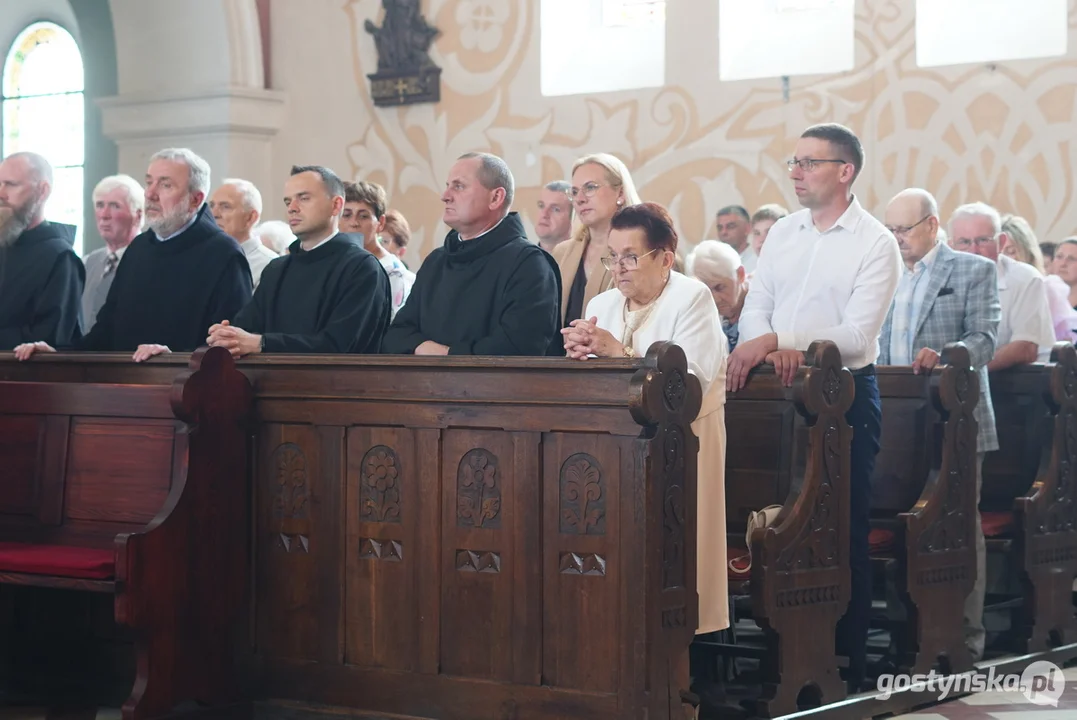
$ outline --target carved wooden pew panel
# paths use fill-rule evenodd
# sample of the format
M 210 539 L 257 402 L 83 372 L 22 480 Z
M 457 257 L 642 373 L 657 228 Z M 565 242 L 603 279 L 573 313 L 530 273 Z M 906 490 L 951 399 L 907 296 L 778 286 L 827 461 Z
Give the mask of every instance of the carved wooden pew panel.
M 1077 640 L 1077 620 L 1074 615 L 1072 588 L 1077 572 L 1077 431 L 1077 352 L 1072 345 L 1059 344 L 1053 352 L 1043 397 L 1051 417 L 1048 448 L 1045 453 L 1046 461 L 1027 494 L 1014 500 L 1015 533 L 1025 595 L 1022 636 L 1025 651 L 1043 650 Z
M 979 395 L 979 376 L 972 370 L 967 349 L 958 342 L 945 347 L 942 365 L 929 376 L 914 376 L 910 368 L 881 368 L 880 377 L 883 423 L 882 446 L 873 483 L 873 524 L 880 526 L 872 534 L 891 535 L 887 548 L 873 551 L 875 559 L 891 559 L 897 563 L 895 578 L 900 611 L 891 613 L 899 620 L 891 629 L 896 664 L 902 672 L 926 673 L 939 661 L 944 671 L 963 672 L 973 667 L 962 629 L 964 600 L 973 587 L 976 569 L 972 519 L 975 508 L 975 470 L 977 426 L 973 414 Z
M 256 690 L 260 699 L 326 703 L 375 713 L 492 720 L 519 706 L 536 718 L 683 718 L 688 684 L 687 650 L 696 626 L 694 497 L 698 442 L 688 426 L 699 410 L 700 390 L 678 347 L 657 345 L 643 362 L 609 361 L 574 363 L 550 359 L 356 358 L 318 368 L 320 358 L 247 365 L 255 380 L 259 426 L 254 498 Z
M 850 429 L 843 418 L 852 401 L 853 383 L 850 373 L 843 368 L 838 350 L 832 343 L 815 343 L 806 355 L 807 365 L 799 371 L 793 389 L 784 388 L 768 367 L 753 371 L 745 388 L 727 398 L 726 419 L 729 436 L 726 478 L 727 503 L 726 518 L 731 548 L 743 543 L 747 513 L 771 505 L 783 505 L 775 524 L 764 530 L 756 530 L 751 539 L 753 561 L 748 584 L 730 579 L 731 592 L 750 592 L 752 617 L 764 631 L 765 648 L 761 654 L 762 693 L 755 712 L 770 718 L 797 710 L 799 693 L 808 687 L 824 705 L 846 697 L 833 642 L 836 625 L 848 602 L 850 589 L 848 562 L 848 481 Z M 757 655 L 748 647 L 705 644 L 729 653 Z

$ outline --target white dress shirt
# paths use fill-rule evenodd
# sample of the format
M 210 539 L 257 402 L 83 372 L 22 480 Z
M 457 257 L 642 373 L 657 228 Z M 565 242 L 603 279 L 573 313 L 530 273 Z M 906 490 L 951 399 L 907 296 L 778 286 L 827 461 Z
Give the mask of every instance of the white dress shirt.
M 253 237 L 240 244 L 248 261 L 250 267 L 254 288 L 258 286 L 262 272 L 269 263 L 278 256 L 273 251 L 268 248 L 257 237 Z
M 809 208 L 799 211 L 777 221 L 770 231 L 746 298 L 739 324 L 740 344 L 772 332 L 777 334 L 779 349 L 807 350 L 812 341 L 827 340 L 836 343 L 846 367 L 856 370 L 874 363 L 878 356 L 880 331 L 894 297 L 901 273 L 902 263 L 896 239 L 882 224 L 863 209 L 854 196 L 849 207 L 829 230 L 821 233 L 815 228 Z
M 1042 275 L 1032 266 L 1012 259 L 1008 256 L 1000 254 L 997 261 L 999 298 L 1002 313 L 998 331 L 997 349 L 1014 342 L 1023 341 L 1035 343 L 1038 349 L 1038 362 L 1048 361 L 1055 339 L 1045 281 Z

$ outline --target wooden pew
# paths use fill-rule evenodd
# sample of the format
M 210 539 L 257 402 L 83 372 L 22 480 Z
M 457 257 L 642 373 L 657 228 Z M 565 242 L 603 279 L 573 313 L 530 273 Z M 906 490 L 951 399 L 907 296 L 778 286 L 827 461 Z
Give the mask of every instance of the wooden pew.
M 689 692 L 688 650 L 697 624 L 695 498 L 697 442 L 689 426 L 700 408 L 700 391 L 679 347 L 660 345 L 643 360 L 597 360 L 581 363 L 551 358 L 474 358 L 266 356 L 238 363 L 254 386 L 258 424 L 251 504 L 253 531 L 250 698 L 290 712 L 335 705 L 362 714 L 461 719 L 684 718 L 696 714 Z M 177 355 L 134 366 L 123 357 L 55 355 L 24 363 L 0 362 L 0 378 L 24 381 L 38 376 L 75 385 L 107 380 L 158 386 L 176 371 Z
M 877 576 L 884 576 L 894 585 L 889 627 L 893 652 L 891 671 L 922 675 L 939 664 L 943 673 L 960 673 L 972 669 L 972 659 L 963 639 L 963 606 L 976 577 L 974 531 L 977 425 L 973 413 L 979 398 L 979 376 L 972 370 L 968 350 L 957 342 L 944 348 L 942 365 L 929 375 L 914 375 L 910 367 L 880 367 L 877 372 L 882 410 L 882 437 L 872 485 L 872 557 Z
M 247 420 L 252 388 L 225 351 L 213 350 L 192 355 L 189 368 L 168 384 L 138 385 L 31 380 L 36 369 L 45 377 L 64 364 L 32 363 L 16 368 L 7 360 L 4 375 L 21 375 L 21 380 L 0 380 L 0 583 L 102 593 L 114 596 L 115 621 L 133 636 L 137 665 L 135 683 L 122 711 L 125 720 L 161 717 L 185 700 L 213 706 L 238 700 L 231 645 L 247 587 Z
M 1077 623 L 1074 616 L 1072 586 L 1077 573 L 1077 381 L 1077 353 L 1072 346 L 1061 342 L 1053 351 L 1050 364 L 1013 368 L 991 374 L 990 381 L 1001 449 L 986 456 L 981 503 L 989 551 L 1004 553 L 1014 561 L 1021 602 L 1009 648 L 1018 653 L 1037 652 L 1077 641 Z
M 806 354 L 807 366 L 800 369 L 793 388 L 784 388 L 770 368 L 759 368 L 752 373 L 745 388 L 727 398 L 726 419 L 729 437 L 726 469 L 727 525 L 731 546 L 744 543 L 747 513 L 775 503 L 783 506 L 773 526 L 753 532 L 751 578 L 747 585 L 731 577 L 731 594 L 750 594 L 752 618 L 763 628 L 765 647 L 760 656 L 762 692 L 755 711 L 764 718 L 795 712 L 805 691 L 810 697 L 799 705 L 828 704 L 847 696 L 833 642 L 837 622 L 844 613 L 850 596 L 848 557 L 849 448 L 851 430 L 843 418 L 853 399 L 853 381 L 833 343 L 816 343 Z M 724 652 L 739 654 L 744 648 L 717 645 Z
M 542 358 L 275 358 L 246 367 L 256 379 L 259 428 L 254 488 L 256 697 L 272 702 L 328 704 L 373 713 L 460 720 L 689 717 L 687 653 L 696 625 L 694 504 L 698 442 L 688 426 L 700 407 L 700 388 L 678 347 L 656 344 L 643 361 L 601 360 L 578 363 Z

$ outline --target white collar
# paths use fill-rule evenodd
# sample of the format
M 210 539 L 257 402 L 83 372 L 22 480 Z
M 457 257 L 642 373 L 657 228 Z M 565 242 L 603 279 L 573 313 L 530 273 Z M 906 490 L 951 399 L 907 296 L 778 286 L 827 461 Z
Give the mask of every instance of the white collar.
M 828 230 L 824 231 L 819 231 L 816 227 L 811 212 L 806 213 L 801 222 L 801 228 L 809 228 L 820 234 L 826 234 L 840 227 L 850 232 L 854 232 L 862 219 L 863 211 L 855 195 L 852 195 L 850 204 L 847 208 Z
M 329 235 L 320 241 L 310 248 L 303 252 L 311 252 L 320 247 L 335 237 L 339 234 L 337 231 L 331 231 Z M 300 246 L 302 249 L 302 242 Z
M 499 226 L 507 217 L 506 215 L 493 226 L 473 237 L 466 240 L 458 238 L 463 242 L 469 242 L 473 240 L 477 239 L 491 232 Z

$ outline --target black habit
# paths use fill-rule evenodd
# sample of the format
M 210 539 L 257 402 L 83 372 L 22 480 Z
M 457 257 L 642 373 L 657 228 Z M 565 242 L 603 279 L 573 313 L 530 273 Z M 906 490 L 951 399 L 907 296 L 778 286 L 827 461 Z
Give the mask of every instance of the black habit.
M 231 322 L 237 327 L 263 337 L 263 353 L 377 353 L 391 317 L 391 292 L 388 276 L 380 262 L 362 246 L 361 236 L 339 233 L 310 251 L 303 250 L 299 239 L 293 242 L 287 255 L 272 260 L 264 270 L 252 300 Z
M 411 354 L 424 341 L 430 340 L 449 347 L 449 354 L 517 356 L 564 355 L 560 332 L 561 281 L 558 267 L 550 255 L 528 240 L 518 214 L 513 211 L 488 233 L 463 242 L 455 230 L 449 233 L 442 248 L 435 249 L 421 266 L 407 302 L 398 312 L 383 342 L 382 352 L 393 354 Z
M 238 243 L 218 227 L 204 203 L 193 224 L 177 236 L 162 242 L 151 229 L 138 235 L 126 250 L 104 304 L 92 329 L 76 347 L 83 350 L 116 351 L 134 351 L 140 344 L 161 344 L 176 352 L 190 352 L 205 344 L 209 329 L 213 324 L 232 319 L 251 298 L 252 280 L 248 261 Z
M 70 345 L 81 337 L 80 325 L 81 299 L 85 278 L 83 264 L 73 249 L 70 227 L 45 221 L 21 234 L 12 245 L 0 249 L 0 350 L 9 351 L 19 344 L 43 340 L 53 346 Z

